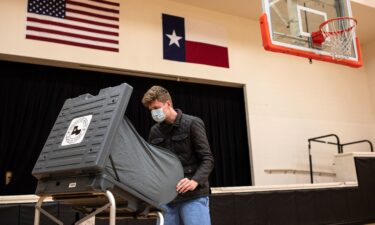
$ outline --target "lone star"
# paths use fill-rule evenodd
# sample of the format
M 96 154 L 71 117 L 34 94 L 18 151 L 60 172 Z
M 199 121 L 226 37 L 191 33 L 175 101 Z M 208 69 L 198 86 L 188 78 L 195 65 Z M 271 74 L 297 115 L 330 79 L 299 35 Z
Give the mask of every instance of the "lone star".
M 179 42 L 180 38 L 181 40 L 182 38 L 181 36 L 177 36 L 175 30 L 173 30 L 172 34 L 166 34 L 170 40 L 169 45 L 170 47 L 172 44 L 176 44 L 179 48 L 180 47 Z

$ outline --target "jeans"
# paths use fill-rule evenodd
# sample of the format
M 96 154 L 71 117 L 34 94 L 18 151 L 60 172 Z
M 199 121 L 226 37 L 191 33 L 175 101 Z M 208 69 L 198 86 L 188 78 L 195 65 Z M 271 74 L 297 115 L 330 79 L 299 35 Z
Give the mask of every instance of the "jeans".
M 201 197 L 199 198 L 193 199 L 181 202 L 176 203 L 172 203 L 162 206 L 163 210 L 163 213 L 165 221 L 164 225 L 211 225 L 209 209 L 209 197 Z

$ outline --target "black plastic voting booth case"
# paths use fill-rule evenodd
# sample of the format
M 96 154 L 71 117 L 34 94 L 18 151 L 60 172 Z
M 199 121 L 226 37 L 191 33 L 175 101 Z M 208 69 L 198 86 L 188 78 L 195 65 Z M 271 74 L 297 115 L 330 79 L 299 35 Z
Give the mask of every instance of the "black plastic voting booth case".
M 143 217 L 156 216 L 158 224 L 164 224 L 160 206 L 173 200 L 177 195 L 175 187 L 178 181 L 183 178 L 183 170 L 179 160 L 175 155 L 167 150 L 150 145 L 138 134 L 128 119 L 124 115 L 133 88 L 125 83 L 118 86 L 102 89 L 97 96 L 87 94 L 71 99 L 67 99 L 64 104 L 35 165 L 32 173 L 38 180 L 36 194 L 41 197 L 36 205 L 34 224 L 39 225 L 40 211 L 58 224 L 63 223 L 42 208 L 43 200 L 47 197 L 51 197 L 56 201 L 71 204 L 88 216 L 76 222 L 76 225 L 94 216 L 109 216 L 110 225 L 115 225 L 116 217 Z

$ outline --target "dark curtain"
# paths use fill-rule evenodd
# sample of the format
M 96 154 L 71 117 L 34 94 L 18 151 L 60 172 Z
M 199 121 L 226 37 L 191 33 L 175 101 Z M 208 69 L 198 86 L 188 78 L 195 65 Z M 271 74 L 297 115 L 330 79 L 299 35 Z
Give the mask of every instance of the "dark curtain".
M 68 98 L 73 98 L 86 93 L 96 95 L 100 89 L 126 82 L 134 88 L 126 113 L 142 137 L 147 138 L 149 130 L 153 123 L 149 112 L 141 103 L 141 99 L 145 91 L 153 85 L 161 85 L 168 89 L 172 96 L 175 108 L 180 108 L 186 113 L 200 117 L 205 123 L 208 137 L 215 160 L 215 167 L 210 179 L 212 186 L 232 186 L 251 185 L 249 154 L 247 135 L 243 89 L 155 79 L 137 77 L 71 69 L 11 62 L 0 61 L 0 67 L 2 71 L 0 78 L 0 98 L 2 102 L 0 110 L 0 172 L 1 176 L 0 189 L 0 194 L 27 194 L 34 193 L 36 181 L 31 174 L 32 169 L 64 102 Z M 5 186 L 5 171 L 13 171 L 12 181 L 9 185 Z
M 265 191 L 261 191 L 238 193 L 214 194 L 210 196 L 210 208 L 212 223 L 214 225 L 280 225 L 334 225 L 361 225 L 375 222 L 375 215 L 374 211 L 367 210 L 360 192 L 362 192 L 356 187 L 338 187 L 336 188 L 318 189 Z

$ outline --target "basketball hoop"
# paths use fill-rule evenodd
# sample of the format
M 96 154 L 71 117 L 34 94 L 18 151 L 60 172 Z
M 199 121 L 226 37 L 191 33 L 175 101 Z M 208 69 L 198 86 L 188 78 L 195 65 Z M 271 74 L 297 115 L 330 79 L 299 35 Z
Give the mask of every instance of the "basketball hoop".
M 353 55 L 353 38 L 355 35 L 355 30 L 357 23 L 357 19 L 350 17 L 337 17 L 339 18 L 334 18 L 326 21 L 321 24 L 318 32 L 314 32 L 312 36 L 312 42 L 316 45 L 321 46 L 322 42 L 322 38 L 323 36 L 324 43 L 331 48 L 331 52 L 332 58 L 337 60 L 346 59 Z

